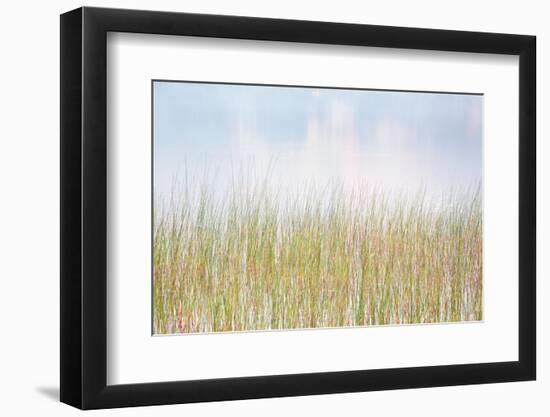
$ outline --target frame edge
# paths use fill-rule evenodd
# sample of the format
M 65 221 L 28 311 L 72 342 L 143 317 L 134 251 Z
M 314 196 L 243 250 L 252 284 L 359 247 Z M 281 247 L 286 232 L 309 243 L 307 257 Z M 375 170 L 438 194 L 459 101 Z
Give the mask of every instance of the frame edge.
M 82 19 L 83 13 L 81 8 L 60 15 L 60 195 L 60 401 L 78 408 L 82 408 L 82 347 L 81 330 L 82 304 L 81 299 L 82 281 L 81 270 L 82 266 L 81 199 L 82 194 L 81 171 L 82 91 Z
M 522 50 L 519 54 L 519 130 L 518 134 L 519 148 L 519 266 L 518 274 L 519 280 L 519 327 L 518 331 L 519 347 L 519 361 L 528 380 L 536 380 L 536 364 L 537 360 L 536 333 L 536 219 L 537 215 L 536 202 L 536 69 L 536 36 L 525 36 Z

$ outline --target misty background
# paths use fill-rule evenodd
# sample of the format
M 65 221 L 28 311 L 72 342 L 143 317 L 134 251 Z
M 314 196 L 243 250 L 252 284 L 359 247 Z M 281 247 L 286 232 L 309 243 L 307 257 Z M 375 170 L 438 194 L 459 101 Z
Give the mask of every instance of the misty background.
M 269 176 L 269 184 L 290 193 L 295 192 L 304 184 L 322 187 L 330 182 L 335 182 L 350 190 L 362 183 L 389 192 L 416 192 L 421 188 L 429 197 L 455 190 L 463 190 L 480 185 L 482 180 L 482 114 L 483 96 L 476 95 L 317 88 L 154 81 L 153 113 L 154 119 L 154 190 L 157 197 L 170 193 L 175 181 L 208 182 L 222 199 L 242 171 L 257 181 Z

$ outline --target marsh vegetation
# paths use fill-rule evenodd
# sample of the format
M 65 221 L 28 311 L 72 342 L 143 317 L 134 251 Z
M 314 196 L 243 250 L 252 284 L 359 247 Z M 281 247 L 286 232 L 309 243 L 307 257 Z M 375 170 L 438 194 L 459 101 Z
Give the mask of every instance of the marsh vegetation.
M 361 184 L 349 189 L 335 182 L 321 187 L 305 184 L 296 186 L 299 192 L 288 193 L 269 185 L 269 178 L 259 181 L 238 180 L 221 198 L 219 191 L 207 184 L 192 186 L 185 182 L 176 187 L 169 196 L 155 196 L 153 235 L 153 329 L 155 334 L 240 331 L 470 321 L 482 320 L 482 208 L 480 191 L 450 192 L 435 200 L 422 193 L 392 194 Z

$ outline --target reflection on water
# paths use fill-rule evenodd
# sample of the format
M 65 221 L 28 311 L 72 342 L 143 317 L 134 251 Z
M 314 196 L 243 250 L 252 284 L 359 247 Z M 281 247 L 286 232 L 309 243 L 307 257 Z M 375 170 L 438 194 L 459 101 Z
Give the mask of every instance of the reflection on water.
M 196 183 L 209 183 L 221 198 L 237 184 L 236 178 L 245 176 L 248 182 L 268 180 L 265 185 L 290 194 L 303 192 L 303 186 L 321 188 L 336 183 L 348 192 L 366 187 L 381 189 L 388 195 L 417 194 L 421 191 L 430 202 L 453 190 L 463 191 L 479 186 L 482 176 L 482 96 L 470 95 L 279 87 L 163 82 L 155 82 L 154 99 L 154 190 L 159 195 L 169 195 L 175 177 Z

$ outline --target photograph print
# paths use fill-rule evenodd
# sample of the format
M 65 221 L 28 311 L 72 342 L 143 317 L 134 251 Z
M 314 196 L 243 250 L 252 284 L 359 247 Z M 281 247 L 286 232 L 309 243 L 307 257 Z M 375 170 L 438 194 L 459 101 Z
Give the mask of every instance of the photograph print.
M 152 80 L 153 213 L 152 218 L 152 331 L 154 335 L 333 328 L 356 326 L 410 325 L 483 321 L 483 95 L 458 92 L 427 92 Z

